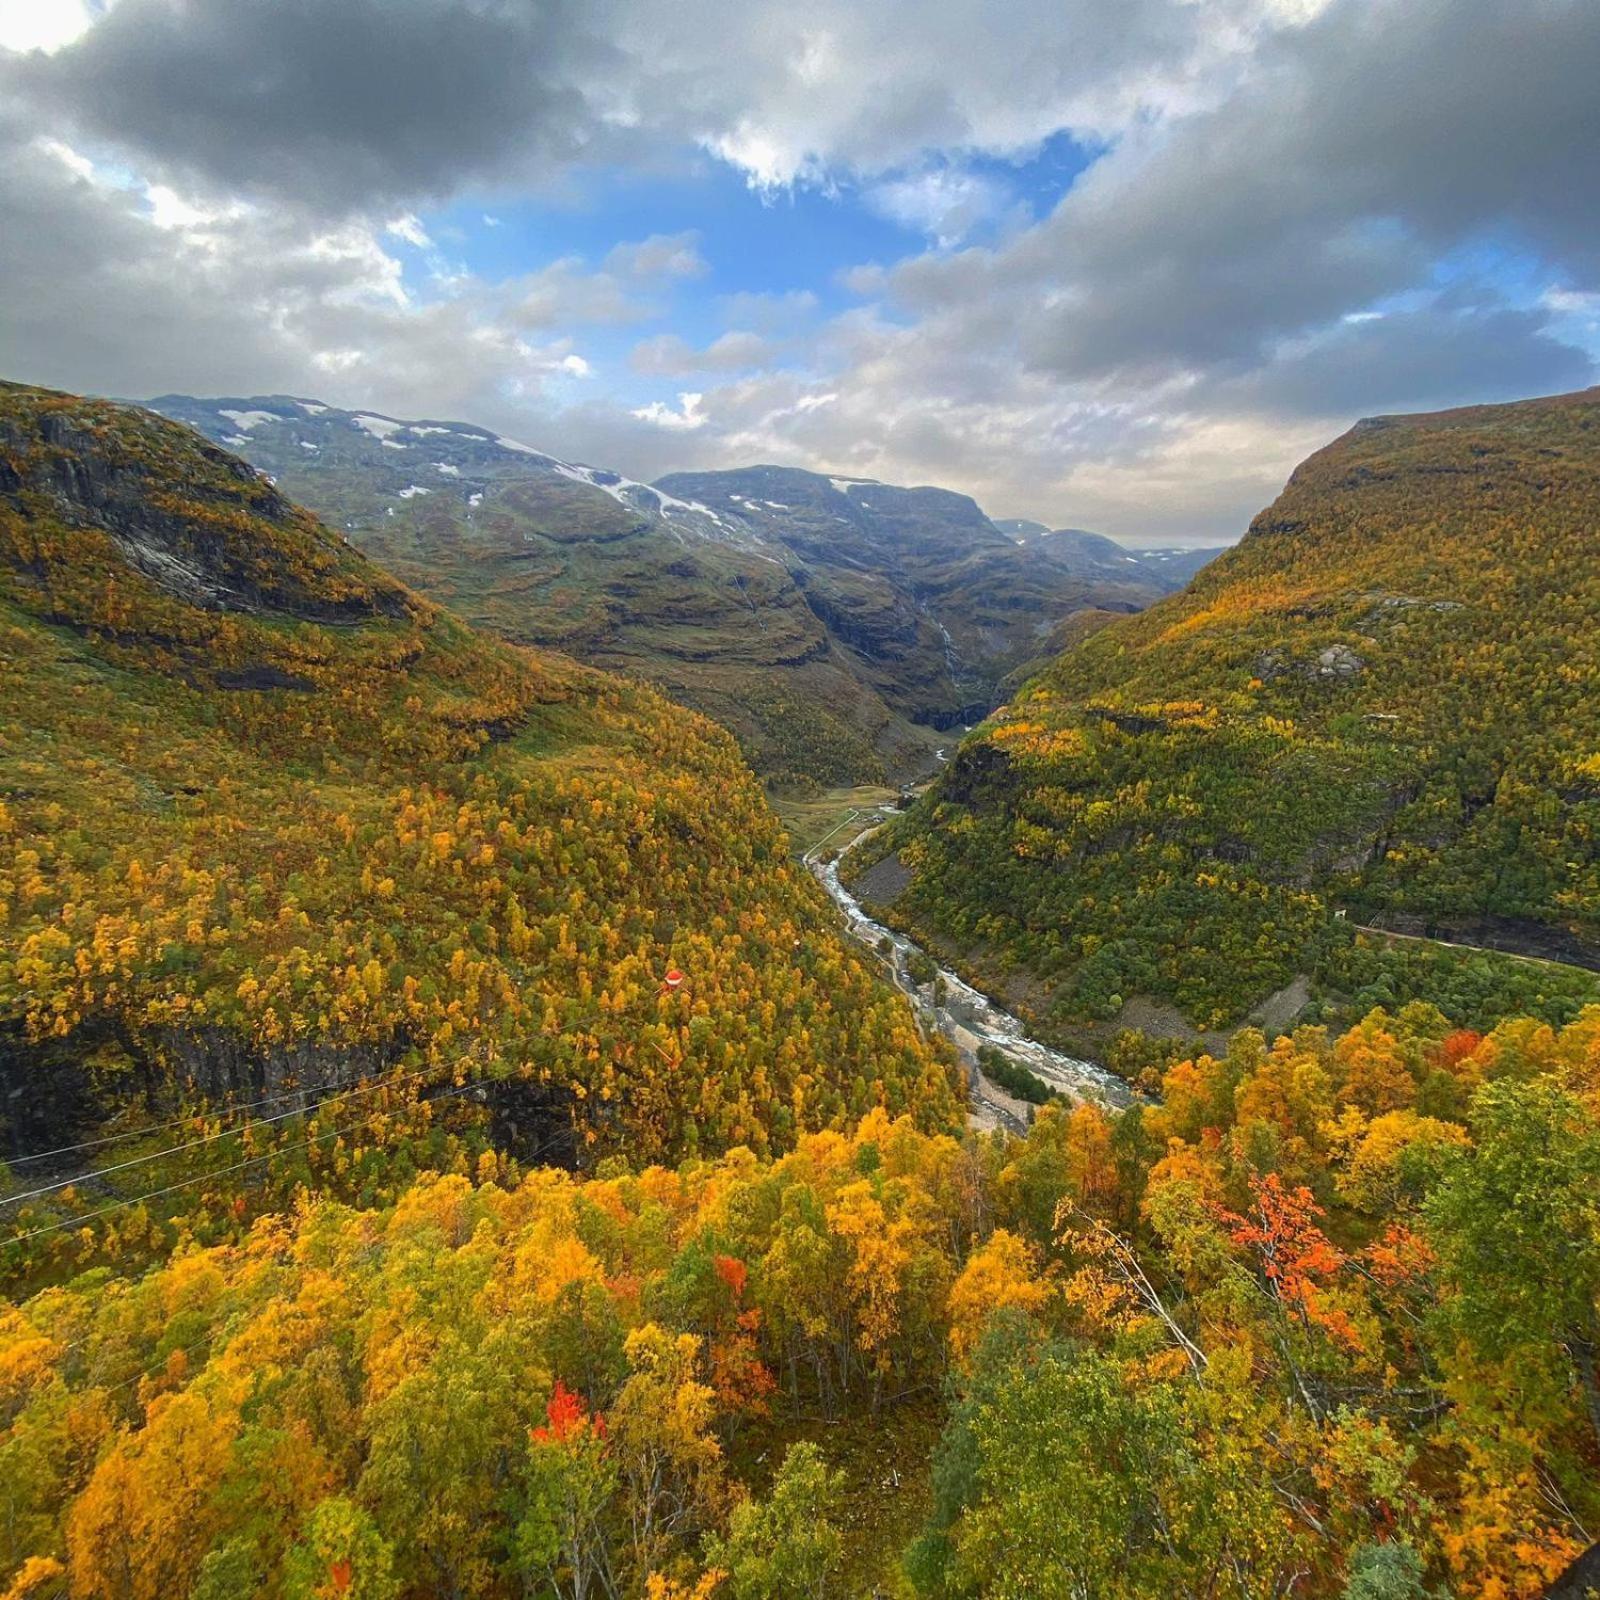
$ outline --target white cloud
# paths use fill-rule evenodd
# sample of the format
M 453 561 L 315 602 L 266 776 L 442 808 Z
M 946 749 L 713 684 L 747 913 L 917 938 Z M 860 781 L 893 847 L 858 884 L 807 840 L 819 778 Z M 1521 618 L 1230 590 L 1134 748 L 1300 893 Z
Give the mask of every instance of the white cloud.
M 1600 290 L 1581 291 L 1563 288 L 1553 288 L 1545 291 L 1541 298 L 1541 304 L 1557 314 L 1591 317 L 1600 315 Z
M 433 241 L 416 215 L 408 212 L 395 217 L 385 225 L 385 232 L 419 249 L 427 250 L 433 248 Z
M 0 48 L 21 52 L 36 50 L 54 52 L 73 42 L 88 30 L 96 18 L 85 0 L 0 0 Z
M 996 178 L 949 168 L 937 168 L 888 179 L 866 188 L 865 197 L 869 205 L 889 219 L 922 233 L 944 248 L 958 243 L 976 228 L 999 217 L 1012 199 L 1007 186 Z
M 679 409 L 675 410 L 660 401 L 655 401 L 631 411 L 633 417 L 661 428 L 673 431 L 693 431 L 702 427 L 710 420 L 701 410 L 703 397 L 701 393 L 685 392 L 678 395 Z
M 747 330 L 729 330 L 703 349 L 696 349 L 678 335 L 669 333 L 655 336 L 636 345 L 630 356 L 630 364 L 640 373 L 658 376 L 676 376 L 694 373 L 727 372 L 750 370 L 768 365 L 774 357 L 774 348 L 767 339 Z
M 607 270 L 622 276 L 640 279 L 665 278 L 691 279 L 703 276 L 709 269 L 698 248 L 698 236 L 693 230 L 671 235 L 653 235 L 642 240 L 618 244 L 607 255 L 604 265 Z
M 46 137 L 36 141 L 37 148 L 60 162 L 78 178 L 88 181 L 95 181 L 96 170 L 91 160 L 61 140 Z

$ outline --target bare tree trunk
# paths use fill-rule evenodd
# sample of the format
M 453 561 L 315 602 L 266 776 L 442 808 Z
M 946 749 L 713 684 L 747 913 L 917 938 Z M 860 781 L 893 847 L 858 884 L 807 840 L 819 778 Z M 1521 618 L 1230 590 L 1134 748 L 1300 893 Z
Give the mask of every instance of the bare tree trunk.
M 1575 1335 L 1568 1340 L 1568 1349 L 1578 1370 L 1584 1393 L 1588 1415 L 1596 1443 L 1600 1445 L 1600 1379 L 1597 1375 L 1596 1358 L 1596 1341 L 1592 1334 L 1588 1336 Z

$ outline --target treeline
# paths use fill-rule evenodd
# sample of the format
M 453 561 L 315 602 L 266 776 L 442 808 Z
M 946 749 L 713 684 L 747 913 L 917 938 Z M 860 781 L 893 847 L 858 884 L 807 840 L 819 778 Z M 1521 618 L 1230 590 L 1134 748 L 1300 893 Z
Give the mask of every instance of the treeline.
M 592 1177 L 513 1172 L 487 1154 L 474 1174 L 429 1174 L 379 1210 L 312 1199 L 223 1246 L 189 1246 L 144 1275 L 89 1271 L 0 1312 L 0 1578 L 16 1597 L 358 1596 L 371 1600 L 546 1594 L 790 1600 L 836 1592 L 854 1540 L 836 1460 L 794 1439 L 797 1418 L 877 1413 L 886 1428 L 916 1393 L 949 1396 L 926 1529 L 904 1553 L 904 1577 L 922 1596 L 1271 1597 L 1534 1597 L 1588 1540 L 1600 1512 L 1600 1419 L 1594 1367 L 1600 1236 L 1600 1008 L 1560 1030 L 1523 1018 L 1479 1036 L 1416 1004 L 1334 1036 L 1316 1027 L 1168 1066 L 1159 1103 L 1111 1117 L 1089 1106 L 1041 1108 L 1026 1139 L 952 1139 L 872 1111 L 851 1133 L 813 1133 L 771 1161 L 743 1149 L 673 1170 L 608 1161 Z

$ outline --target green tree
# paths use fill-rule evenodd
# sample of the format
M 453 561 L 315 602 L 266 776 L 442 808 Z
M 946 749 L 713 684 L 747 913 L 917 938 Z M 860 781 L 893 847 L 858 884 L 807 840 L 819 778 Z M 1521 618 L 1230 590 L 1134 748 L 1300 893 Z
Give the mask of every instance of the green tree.
M 844 1491 L 844 1473 L 829 1470 L 818 1448 L 808 1441 L 790 1446 L 764 1501 L 743 1501 L 732 1512 L 726 1540 L 712 1540 L 708 1554 L 711 1566 L 725 1570 L 732 1600 L 824 1600 L 839 1569 L 843 1541 L 833 1519 Z
M 1600 1444 L 1600 1385 L 1596 1370 L 1600 1333 L 1600 1131 L 1581 1103 L 1546 1077 L 1525 1083 L 1502 1081 L 1485 1086 L 1473 1100 L 1471 1126 L 1476 1148 L 1458 1158 L 1424 1208 L 1429 1234 L 1439 1258 L 1441 1278 L 1449 1292 L 1440 1311 L 1448 1327 L 1493 1363 L 1514 1361 L 1522 1386 L 1541 1386 L 1558 1402 L 1578 1387 L 1595 1439 Z
M 611 1557 L 612 1526 L 619 1483 L 618 1469 L 609 1449 L 603 1418 L 587 1413 L 581 1400 L 558 1381 L 547 1409 L 547 1423 L 532 1433 L 519 1515 L 512 1532 L 512 1557 L 530 1595 L 543 1591 L 545 1584 L 564 1600 L 587 1600 L 593 1595 L 614 1596 L 617 1592 Z
M 400 1588 L 394 1573 L 392 1550 L 365 1510 L 343 1496 L 326 1499 L 312 1513 L 304 1534 L 289 1555 L 286 1565 L 285 1600 L 393 1600 Z
M 1430 1600 L 1430 1593 L 1423 1585 L 1423 1564 L 1415 1550 L 1406 1544 L 1366 1542 L 1352 1551 L 1348 1578 L 1340 1600 Z

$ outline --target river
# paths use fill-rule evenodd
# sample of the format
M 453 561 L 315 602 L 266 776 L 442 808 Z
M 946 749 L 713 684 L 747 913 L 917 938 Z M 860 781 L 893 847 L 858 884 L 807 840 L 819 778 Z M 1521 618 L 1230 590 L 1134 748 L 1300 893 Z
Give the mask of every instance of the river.
M 807 856 L 806 864 L 843 914 L 852 935 L 887 962 L 900 989 L 906 994 L 924 1025 L 944 1035 L 955 1045 L 970 1073 L 972 1120 L 980 1126 L 1003 1126 L 1014 1129 L 1025 1124 L 1026 1108 L 993 1085 L 977 1068 L 975 1053 L 980 1044 L 991 1046 L 1053 1088 L 1073 1099 L 1087 1099 L 1109 1107 L 1126 1107 L 1134 1097 L 1124 1081 L 1100 1065 L 1062 1053 L 1030 1036 L 1022 1022 L 953 972 L 933 961 L 938 979 L 944 980 L 944 1004 L 934 1004 L 935 983 L 917 985 L 910 976 L 909 963 L 914 954 L 928 955 L 916 942 L 870 918 L 839 878 L 839 860 L 878 830 L 871 826 L 858 834 L 833 862 L 822 859 L 820 845 Z M 886 939 L 891 947 L 885 956 L 880 947 Z

